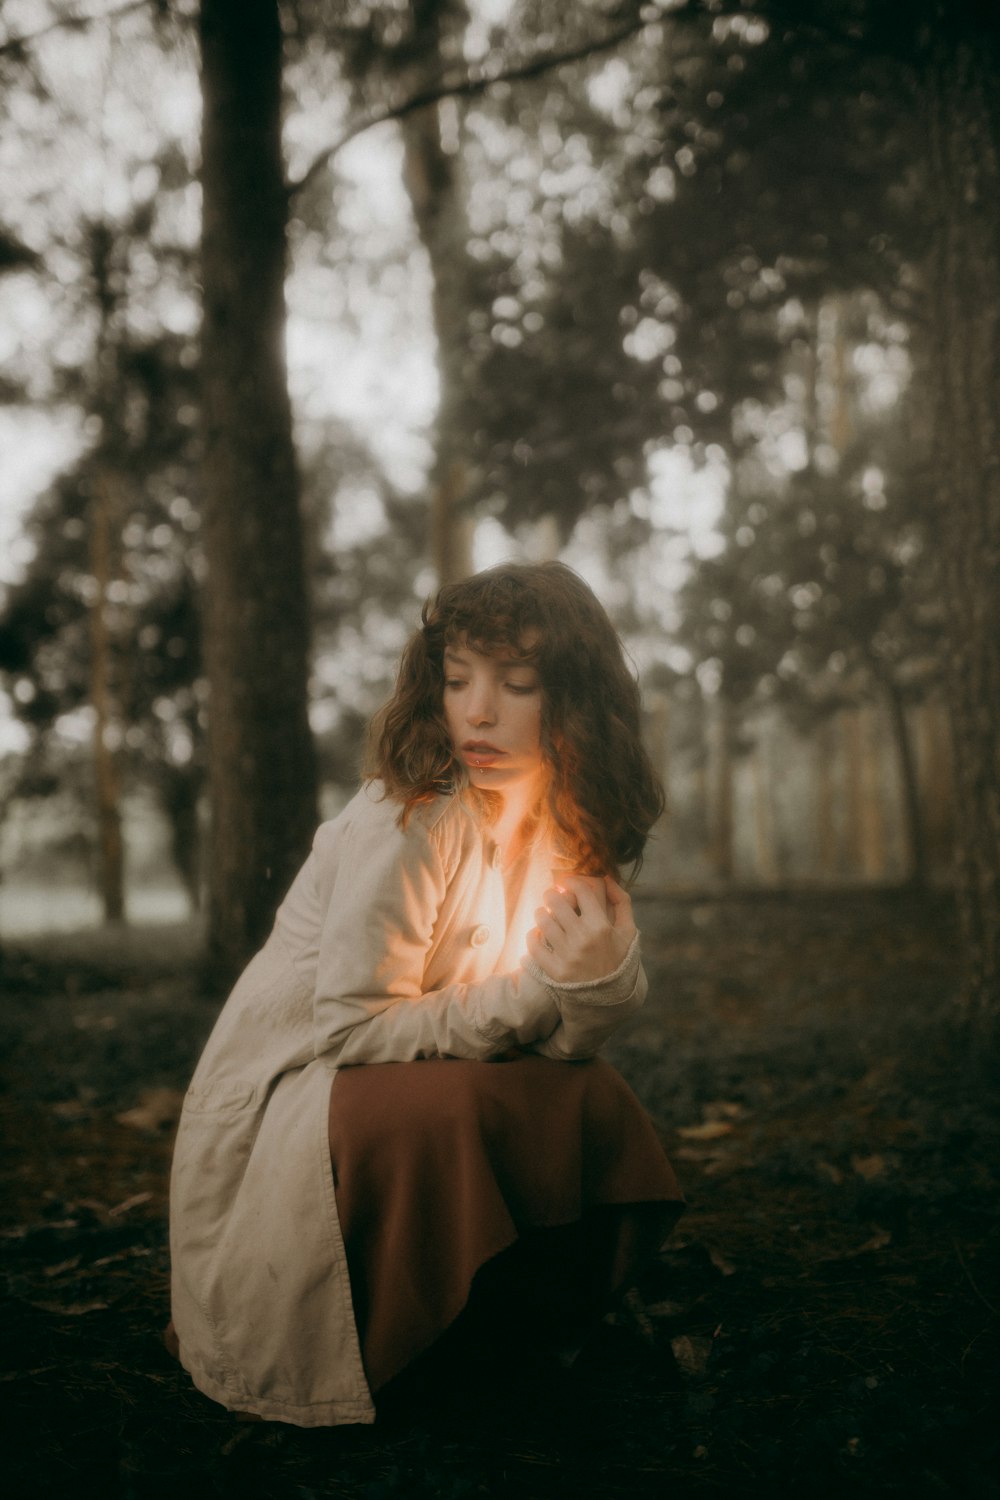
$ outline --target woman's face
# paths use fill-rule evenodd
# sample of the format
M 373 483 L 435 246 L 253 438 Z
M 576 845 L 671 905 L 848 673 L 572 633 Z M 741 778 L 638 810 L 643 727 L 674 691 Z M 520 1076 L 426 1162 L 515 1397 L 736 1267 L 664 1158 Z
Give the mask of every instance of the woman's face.
M 541 735 L 543 692 L 536 667 L 528 662 L 499 653 L 483 655 L 461 640 L 445 648 L 443 706 L 447 726 L 456 757 L 465 765 L 472 786 L 501 793 L 525 789 L 540 778 L 543 766 Z

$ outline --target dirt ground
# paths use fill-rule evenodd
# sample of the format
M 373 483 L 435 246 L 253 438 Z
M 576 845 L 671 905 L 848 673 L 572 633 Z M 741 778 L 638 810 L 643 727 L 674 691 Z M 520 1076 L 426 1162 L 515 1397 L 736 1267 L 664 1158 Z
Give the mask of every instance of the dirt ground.
M 7 953 L 2 976 L 2 1173 L 4 1485 L 10 1495 L 364 1497 L 368 1500 L 477 1497 L 828 1496 L 995 1496 L 998 1294 L 997 1124 L 988 1061 L 954 1021 L 955 937 L 948 898 L 886 894 L 639 902 L 651 993 L 645 1009 L 609 1052 L 654 1118 L 687 1190 L 690 1207 L 660 1258 L 567 1373 L 479 1348 L 458 1376 L 429 1364 L 373 1426 L 311 1431 L 239 1421 L 198 1394 L 159 1344 L 167 1314 L 166 1177 L 178 1101 L 216 1008 L 195 985 L 197 935 L 188 927 L 41 940 Z

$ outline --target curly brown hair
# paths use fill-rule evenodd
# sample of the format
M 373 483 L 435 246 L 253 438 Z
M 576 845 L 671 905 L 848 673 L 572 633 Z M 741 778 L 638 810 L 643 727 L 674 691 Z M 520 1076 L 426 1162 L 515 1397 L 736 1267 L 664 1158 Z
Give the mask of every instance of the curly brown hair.
M 640 739 L 640 696 L 615 629 L 589 586 L 570 567 L 553 562 L 539 564 L 505 563 L 443 588 L 422 610 L 423 623 L 404 649 L 393 696 L 374 718 L 370 732 L 367 774 L 382 781 L 387 795 L 403 803 L 403 823 L 416 806 L 466 785 L 464 768 L 454 754 L 443 711 L 444 649 L 459 642 L 487 655 L 501 650 L 536 667 L 543 691 L 541 745 L 548 774 L 541 816 L 551 822 L 567 857 L 581 873 L 618 875 L 622 866 L 638 868 L 650 829 L 664 809 L 664 793 Z

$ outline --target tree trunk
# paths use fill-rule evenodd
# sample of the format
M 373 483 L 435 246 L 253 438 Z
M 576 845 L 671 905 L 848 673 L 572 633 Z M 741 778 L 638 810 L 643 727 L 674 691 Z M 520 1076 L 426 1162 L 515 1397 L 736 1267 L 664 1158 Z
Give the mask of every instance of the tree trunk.
M 108 621 L 108 591 L 112 573 L 112 535 L 115 507 L 115 480 L 102 466 L 94 476 L 90 506 L 90 562 L 96 590 L 89 612 L 90 656 L 90 696 L 94 714 L 94 761 L 98 839 L 98 876 L 105 923 L 120 922 L 124 917 L 124 857 L 120 803 L 120 781 L 114 722 L 112 682 L 112 649 Z
M 212 820 L 208 864 L 208 971 L 214 985 L 227 984 L 267 933 L 278 901 L 307 850 L 316 818 L 316 766 L 308 719 L 309 627 L 300 500 L 284 356 L 287 197 L 281 151 L 282 41 L 277 0 L 201 0 L 200 27 L 203 97 L 202 156 L 203 218 L 202 257 L 203 311 L 204 539 L 207 567 L 203 609 L 206 663 L 211 696 L 208 765 Z
M 432 315 L 437 342 L 440 394 L 435 429 L 435 457 L 431 475 L 431 535 L 432 561 L 440 583 L 458 580 L 471 572 L 471 518 L 465 507 L 470 480 L 462 413 L 468 322 L 466 215 L 458 188 L 456 162 L 441 146 L 438 105 L 433 105 L 402 121 L 405 156 L 404 181 L 413 209 L 418 232 L 429 259 L 432 278 Z
M 843 866 L 849 881 L 862 880 L 864 871 L 864 807 L 862 767 L 863 747 L 861 728 L 861 708 L 857 705 L 850 705 L 841 715 L 844 739 L 845 779 L 844 791 Z
M 89 561 L 95 589 L 89 612 L 89 693 L 94 715 L 93 751 L 98 853 L 98 880 L 105 923 L 119 922 L 124 918 L 124 853 L 122 836 L 120 763 L 116 738 L 120 735 L 120 717 L 115 711 L 115 678 L 124 666 L 121 656 L 113 663 L 113 646 L 109 622 L 109 591 L 118 554 L 123 513 L 120 494 L 124 457 L 121 450 L 121 424 L 124 403 L 119 358 L 115 334 L 120 315 L 120 279 L 115 275 L 116 239 L 109 225 L 100 221 L 91 226 L 89 248 L 93 291 L 98 313 L 94 365 L 95 397 L 93 414 L 99 418 L 102 432 L 101 455 L 93 468 L 89 510 Z
M 763 884 L 780 885 L 787 879 L 787 853 L 780 825 L 779 806 L 775 794 L 774 755 L 776 738 L 785 726 L 776 724 L 770 713 L 766 712 L 758 722 L 758 730 L 751 758 L 756 873 Z
M 429 258 L 432 281 L 432 314 L 438 349 L 440 396 L 435 428 L 435 457 L 431 475 L 431 559 L 441 583 L 457 580 L 471 572 L 473 519 L 468 509 L 470 471 L 463 410 L 471 298 L 471 269 L 468 253 L 469 230 L 459 171 L 459 155 L 446 150 L 442 139 L 440 104 L 432 104 L 400 120 L 404 149 L 404 186 L 409 196 L 419 237 Z M 445 66 L 444 6 L 425 6 L 415 50 L 418 66 L 410 80 L 415 87 L 429 68 L 435 77 Z
M 902 697 L 897 684 L 888 672 L 880 672 L 879 678 L 886 696 L 897 756 L 902 796 L 906 871 L 906 879 L 912 885 L 922 887 L 927 883 L 926 845 L 913 740 Z
M 696 747 L 694 763 L 691 770 L 691 802 L 696 812 L 695 825 L 699 864 L 704 866 L 706 877 L 710 877 L 712 869 L 712 841 L 713 819 L 711 772 L 712 745 L 708 703 L 703 691 L 694 700 Z
M 178 766 L 167 763 L 159 771 L 158 788 L 161 805 L 169 821 L 171 852 L 177 872 L 182 880 L 189 902 L 192 916 L 199 914 L 202 906 L 200 833 L 198 814 L 201 778 L 189 765 Z
M 876 708 L 863 704 L 858 711 L 858 730 L 860 754 L 861 801 L 862 867 L 865 880 L 882 881 L 886 873 L 886 834 L 883 804 L 880 746 L 881 746 Z
M 806 445 L 807 466 L 814 470 L 817 466 L 817 452 L 822 442 L 822 428 L 820 404 L 821 360 L 820 332 L 821 326 L 821 307 L 818 301 L 804 310 L 804 319 L 808 331 L 807 336 L 804 371 L 805 395 L 802 405 L 802 424 Z
M 848 374 L 849 370 L 850 347 L 845 324 L 846 299 L 842 297 L 834 298 L 832 311 L 833 333 L 832 364 L 831 372 L 832 394 L 830 417 L 829 441 L 837 455 L 839 464 L 843 462 L 851 441 L 852 422 L 851 399 Z
M 815 779 L 816 788 L 815 807 L 816 876 L 825 881 L 835 881 L 841 874 L 840 846 L 838 842 L 835 818 L 834 772 L 838 747 L 835 717 L 818 722 L 814 733 Z
M 1000 1010 L 1000 579 L 1000 113 L 1000 39 L 991 6 L 933 4 L 924 86 L 935 210 L 927 285 L 931 311 L 940 558 L 948 619 L 949 651 L 946 675 L 954 750 L 957 884 L 965 963 L 964 995 L 970 1012 L 993 1025 Z
M 944 868 L 951 869 L 955 839 L 952 749 L 947 708 L 936 696 L 921 703 L 917 721 L 918 739 L 919 792 L 924 824 L 928 867 L 931 875 Z
M 723 884 L 731 884 L 734 875 L 733 740 L 733 710 L 729 701 L 720 693 L 714 701 L 715 712 L 712 720 L 713 812 L 711 835 L 711 852 L 713 873 Z

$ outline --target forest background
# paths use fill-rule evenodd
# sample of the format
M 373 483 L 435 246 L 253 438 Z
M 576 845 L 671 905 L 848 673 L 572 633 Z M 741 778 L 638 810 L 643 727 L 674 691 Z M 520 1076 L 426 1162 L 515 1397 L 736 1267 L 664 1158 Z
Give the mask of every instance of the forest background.
M 317 818 L 317 787 L 332 809 L 356 780 L 363 723 L 388 689 L 395 656 L 433 582 L 505 555 L 566 557 L 593 581 L 626 635 L 646 693 L 649 740 L 672 804 L 645 876 L 655 884 L 951 881 L 958 870 L 971 998 L 987 1009 L 997 981 L 996 546 L 995 24 L 990 6 L 909 7 L 849 0 L 796 4 L 583 4 L 241 5 L 127 4 L 102 11 L 26 1 L 5 5 L 2 281 L 6 468 L 52 473 L 7 537 L 0 633 L 8 718 L 3 773 L 5 910 L 30 925 L 39 883 L 52 910 L 53 852 L 84 868 L 110 921 L 125 913 L 127 880 L 162 879 L 166 851 L 194 907 L 207 895 L 210 968 L 230 976 L 259 939 Z
M 995 1055 L 1000 919 L 1000 29 L 992 0 L 578 0 L 91 0 L 7 0 L 0 8 L 0 1082 L 5 1472 L 32 1494 L 235 1493 L 634 1499 L 663 1493 L 976 1496 L 995 1493 L 997 1190 Z M 388 692 L 397 652 L 437 581 L 504 557 L 564 557 L 593 583 L 625 636 L 644 691 L 647 739 L 670 799 L 635 892 L 651 998 L 611 1051 L 679 1166 L 689 1207 L 670 1244 L 563 1381 L 549 1367 L 467 1368 L 442 1403 L 425 1367 L 373 1430 L 240 1429 L 195 1391 L 158 1343 L 168 1304 L 166 1193 L 171 1133 L 194 1062 L 231 977 L 260 940 L 315 827 L 356 785 L 366 718 Z

